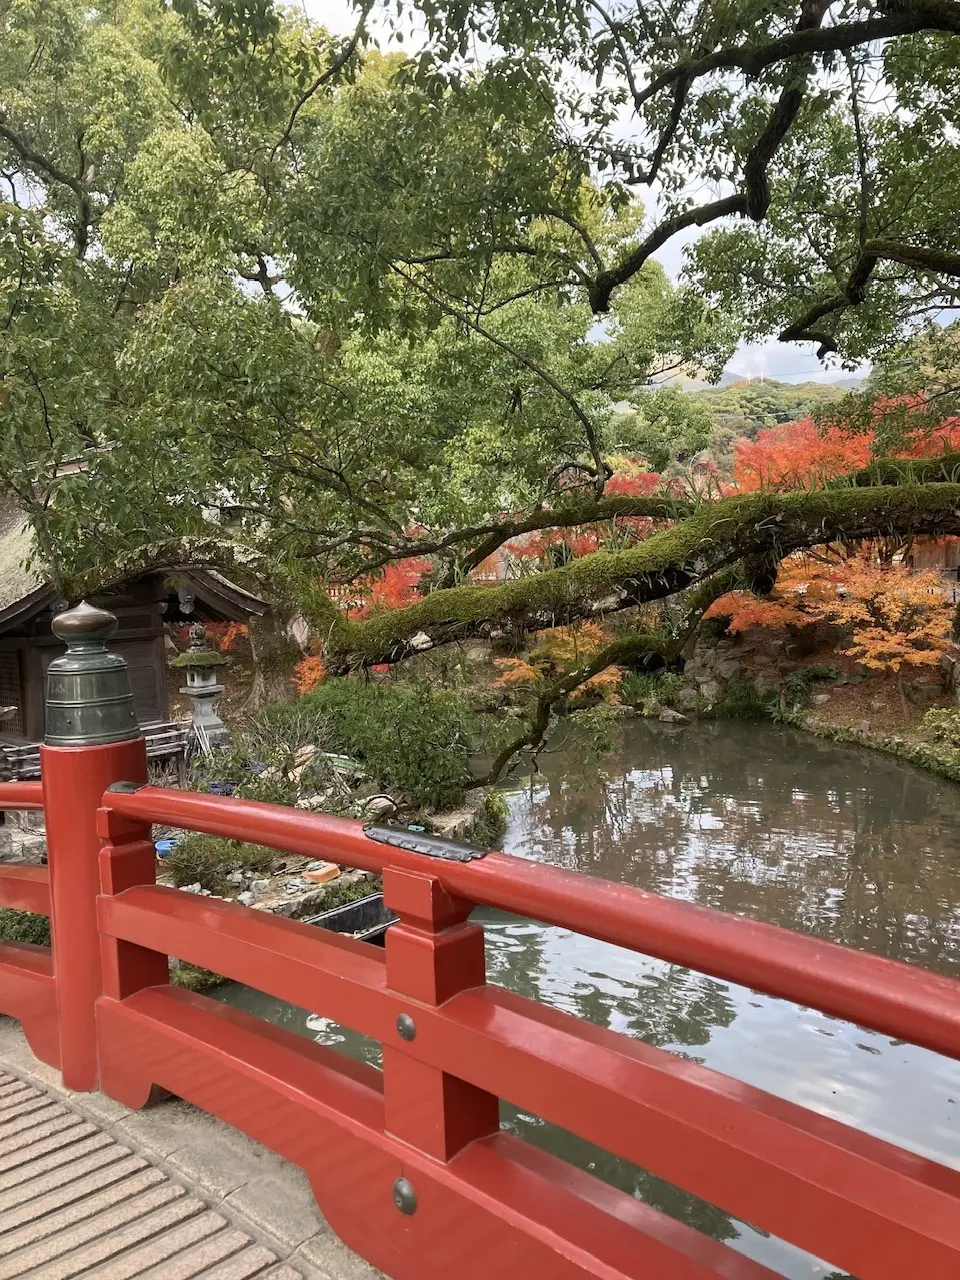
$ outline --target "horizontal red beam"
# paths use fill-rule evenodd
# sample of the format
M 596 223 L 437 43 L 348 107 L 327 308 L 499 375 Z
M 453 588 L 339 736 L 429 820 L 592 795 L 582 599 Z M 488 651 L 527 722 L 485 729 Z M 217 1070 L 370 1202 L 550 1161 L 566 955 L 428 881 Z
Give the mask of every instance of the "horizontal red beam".
M 665 1052 L 493 987 L 481 987 L 454 997 L 436 1010 L 389 992 L 380 955 L 361 943 L 244 908 L 154 887 L 140 887 L 99 901 L 102 932 L 201 964 L 358 1030 L 409 1056 L 513 1102 L 860 1276 L 893 1278 L 916 1271 L 931 1279 L 960 1276 L 960 1174 L 844 1125 Z M 395 1021 L 401 1011 L 412 1015 L 417 1028 L 413 1042 L 400 1039 Z
M 50 915 L 50 889 L 48 868 L 44 867 L 21 866 L 14 864 L 0 866 L 0 906 L 7 908 L 45 915 Z
M 27 810 L 43 810 L 42 787 L 41 781 L 11 781 L 9 782 L 0 782 L 0 810 L 22 811 Z
M 124 816 L 249 841 L 282 851 L 326 858 L 380 874 L 388 865 L 430 873 L 457 896 L 562 927 L 814 1008 L 889 1035 L 960 1059 L 960 982 L 920 968 L 697 905 L 499 853 L 466 863 L 448 862 L 385 845 L 365 837 L 360 822 L 251 801 L 150 787 L 131 794 L 108 792 L 103 803 Z
M 551 1280 L 778 1280 L 772 1271 L 551 1156 L 503 1133 L 473 1144 L 448 1164 L 435 1161 L 386 1133 L 376 1073 L 334 1052 L 215 1002 L 168 987 L 143 990 L 123 1001 L 100 1000 L 98 1012 L 106 1092 L 131 1106 L 141 1104 L 154 1083 L 230 1123 L 304 1168 L 324 1214 L 341 1239 L 396 1280 L 486 1280 L 492 1275 L 528 1276 Z M 393 1183 L 401 1175 L 413 1185 L 418 1203 L 414 1215 L 400 1214 L 390 1199 Z

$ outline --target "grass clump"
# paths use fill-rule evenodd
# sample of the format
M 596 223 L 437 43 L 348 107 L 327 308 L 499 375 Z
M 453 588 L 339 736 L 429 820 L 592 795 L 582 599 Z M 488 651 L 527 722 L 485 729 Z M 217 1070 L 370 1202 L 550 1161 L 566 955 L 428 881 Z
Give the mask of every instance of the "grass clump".
M 778 706 L 778 699 L 762 695 L 748 681 L 732 681 L 729 686 L 722 701 L 717 704 L 716 713 L 717 717 L 745 720 L 771 719 Z
M 646 714 L 655 706 L 669 706 L 673 700 L 685 687 L 682 677 L 674 672 L 663 670 L 655 672 L 629 672 L 623 677 L 620 694 L 622 701 Z
M 469 838 L 470 842 L 482 848 L 499 848 L 507 826 L 508 806 L 506 798 L 500 791 L 489 791 L 483 797 L 482 805 Z

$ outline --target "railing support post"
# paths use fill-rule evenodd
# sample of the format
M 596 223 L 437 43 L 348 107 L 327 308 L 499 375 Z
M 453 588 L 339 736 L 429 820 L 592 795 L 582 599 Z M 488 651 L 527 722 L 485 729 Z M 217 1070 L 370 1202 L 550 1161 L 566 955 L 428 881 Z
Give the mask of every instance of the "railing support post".
M 100 842 L 96 819 L 106 787 L 119 780 L 146 782 L 146 748 L 136 720 L 126 665 L 121 657 L 106 652 L 105 643 L 118 629 L 115 616 L 85 604 L 54 619 L 53 632 L 67 644 L 67 653 L 51 663 L 48 674 L 45 744 L 41 748 L 41 769 L 51 894 L 51 932 L 58 1005 L 62 1078 L 68 1089 L 91 1091 L 98 1085 L 98 1072 L 95 1004 L 103 989 L 97 911 Z
M 388 988 L 423 1004 L 438 1006 L 459 992 L 485 983 L 484 937 L 482 927 L 466 923 L 473 904 L 450 896 L 435 877 L 422 873 L 388 867 L 384 873 L 384 901 L 401 919 L 387 931 L 385 942 Z M 416 1059 L 404 1046 L 416 1039 L 416 1010 L 412 1005 L 410 1012 L 399 1015 L 393 1043 L 383 1045 L 385 1122 L 388 1132 L 444 1163 L 474 1139 L 496 1132 L 499 1126 L 499 1098 Z

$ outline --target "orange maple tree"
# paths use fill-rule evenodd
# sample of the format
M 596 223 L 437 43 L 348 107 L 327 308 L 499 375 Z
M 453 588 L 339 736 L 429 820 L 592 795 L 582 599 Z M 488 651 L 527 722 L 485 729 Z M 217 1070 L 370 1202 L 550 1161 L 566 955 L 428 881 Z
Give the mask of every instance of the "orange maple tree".
M 903 678 L 905 668 L 934 666 L 949 643 L 952 610 L 944 598 L 940 576 L 934 572 L 913 572 L 901 565 L 880 566 L 860 559 L 849 562 L 850 568 L 834 599 L 820 603 L 821 615 L 849 630 L 852 643 L 847 653 L 869 669 L 897 676 L 902 701 L 906 707 Z
M 326 679 L 326 669 L 321 656 L 310 654 L 300 660 L 294 667 L 294 682 L 298 691 L 302 695 L 312 692 Z
M 587 621 L 576 627 L 556 628 L 542 633 L 536 646 L 526 658 L 504 658 L 494 660 L 500 674 L 493 687 L 534 690 L 565 675 L 586 662 L 610 642 L 610 637 L 599 624 Z M 576 689 L 575 702 L 597 696 L 608 702 L 616 702 L 622 678 L 620 668 L 610 667 L 586 681 Z
M 725 619 L 728 632 L 742 632 L 751 627 L 805 626 L 818 621 L 830 621 L 846 629 L 851 641 L 847 654 L 874 671 L 896 675 L 905 702 L 902 680 L 905 668 L 935 665 L 948 645 L 953 610 L 944 597 L 941 576 L 935 571 L 913 571 L 901 564 L 878 563 L 868 545 L 851 557 L 827 563 L 807 555 L 791 556 L 781 563 L 776 585 L 768 598 L 760 598 L 748 591 L 728 593 L 713 603 L 704 617 Z

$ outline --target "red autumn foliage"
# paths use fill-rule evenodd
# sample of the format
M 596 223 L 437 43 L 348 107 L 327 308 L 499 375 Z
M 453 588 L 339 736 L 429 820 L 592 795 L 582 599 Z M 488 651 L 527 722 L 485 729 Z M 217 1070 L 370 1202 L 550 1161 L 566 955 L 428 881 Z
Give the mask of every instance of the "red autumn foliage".
M 868 464 L 872 458 L 875 433 L 872 429 L 852 434 L 838 426 L 818 427 L 811 418 L 760 430 L 754 440 L 740 439 L 734 443 L 734 479 L 740 492 L 813 488 L 831 478 L 846 474 Z M 953 417 L 934 430 L 919 433 L 893 456 L 905 458 L 932 458 L 946 452 L 960 449 L 960 420 Z M 878 404 L 877 413 L 883 412 L 884 404 Z
M 326 678 L 325 666 L 321 657 L 316 655 L 307 655 L 294 666 L 294 679 L 298 692 L 302 695 L 314 691 Z
M 364 581 L 351 588 L 353 595 L 362 599 L 362 603 L 357 604 L 352 599 L 347 605 L 348 611 L 358 618 L 368 617 L 371 613 L 398 608 L 413 603 L 421 597 L 417 588 L 421 580 L 431 569 L 431 562 L 424 558 L 411 558 L 388 564 L 375 578 Z
M 211 648 L 224 655 L 234 654 L 243 650 L 249 645 L 249 631 L 246 624 L 233 621 L 223 621 L 221 622 L 207 622 L 203 624 L 205 630 L 207 641 Z M 179 628 L 174 637 L 178 649 L 184 650 L 189 646 L 190 640 L 189 630 L 192 624 L 186 623 Z

